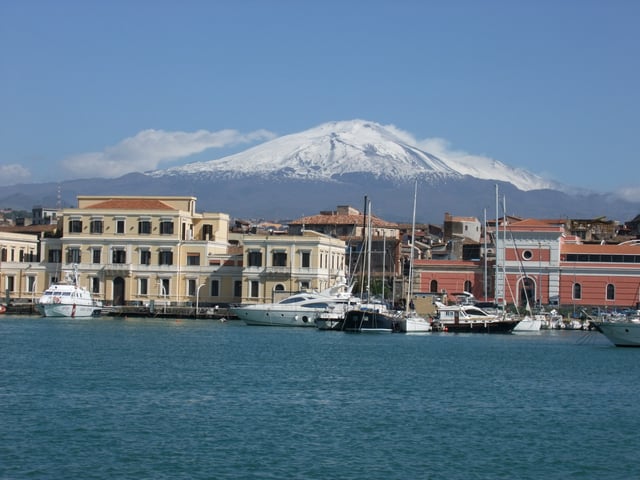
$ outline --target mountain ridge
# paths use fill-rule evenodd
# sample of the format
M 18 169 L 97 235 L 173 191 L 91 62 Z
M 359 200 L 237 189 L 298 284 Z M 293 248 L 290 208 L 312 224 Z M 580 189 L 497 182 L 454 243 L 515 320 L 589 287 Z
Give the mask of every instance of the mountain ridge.
M 495 184 L 508 203 L 506 210 L 511 215 L 536 218 L 586 218 L 607 217 L 624 222 L 633 219 L 640 211 L 640 204 L 619 199 L 612 194 L 602 194 L 575 189 L 544 179 L 525 170 L 511 167 L 492 159 L 459 153 L 446 159 L 422 149 L 408 135 L 392 126 L 384 127 L 373 122 L 355 120 L 344 122 L 329 122 L 303 132 L 279 137 L 236 154 L 218 159 L 143 173 L 132 173 L 113 179 L 98 178 L 70 180 L 58 183 L 26 184 L 4 187 L 0 196 L 0 205 L 28 209 L 36 205 L 52 206 L 76 206 L 76 195 L 185 195 L 198 197 L 198 210 L 224 212 L 236 218 L 280 220 L 297 218 L 346 204 L 360 209 L 365 195 L 372 200 L 374 214 L 392 221 L 407 221 L 410 216 L 414 181 L 419 180 L 419 191 L 417 221 L 441 224 L 444 213 L 481 218 L 495 213 Z

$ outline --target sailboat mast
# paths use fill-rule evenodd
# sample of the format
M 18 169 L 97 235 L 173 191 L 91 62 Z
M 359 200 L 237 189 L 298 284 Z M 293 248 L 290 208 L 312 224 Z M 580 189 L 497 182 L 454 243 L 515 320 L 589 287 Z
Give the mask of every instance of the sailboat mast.
M 372 222 L 371 205 L 371 201 L 369 201 L 369 216 L 367 244 L 368 249 L 367 252 L 367 300 L 368 302 L 371 295 L 371 269 L 372 247 Z
M 413 291 L 413 278 L 414 258 L 415 236 L 415 220 L 416 214 L 417 192 L 417 181 L 416 179 L 414 187 L 413 211 L 412 220 L 411 243 L 410 250 L 409 277 L 409 282 L 407 290 L 407 297 L 405 303 L 405 311 L 408 311 Z

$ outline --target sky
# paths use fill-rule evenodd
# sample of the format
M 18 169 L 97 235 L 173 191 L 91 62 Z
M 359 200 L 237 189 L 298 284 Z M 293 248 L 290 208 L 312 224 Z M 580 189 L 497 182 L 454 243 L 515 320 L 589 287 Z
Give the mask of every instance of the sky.
M 282 135 L 300 132 L 330 121 L 361 119 L 395 127 L 425 145 L 432 141 L 454 152 L 494 159 L 564 184 L 604 192 L 615 192 L 640 202 L 640 120 L 640 28 L 640 2 L 633 0 L 438 1 L 424 0 L 324 0 L 320 1 L 264 0 L 167 1 L 161 0 L 96 0 L 70 1 L 0 0 L 0 185 L 68 180 L 73 178 L 110 177 L 219 158 Z

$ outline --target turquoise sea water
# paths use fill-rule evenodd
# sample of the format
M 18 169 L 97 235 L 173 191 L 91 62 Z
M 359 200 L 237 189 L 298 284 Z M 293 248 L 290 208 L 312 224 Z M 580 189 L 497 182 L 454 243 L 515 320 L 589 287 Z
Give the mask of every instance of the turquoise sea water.
M 640 477 L 640 349 L 616 349 L 599 333 L 553 331 L 527 335 L 385 334 L 352 334 L 300 328 L 252 327 L 233 321 L 130 319 L 52 319 L 0 316 L 0 479 L 543 479 L 627 479 Z

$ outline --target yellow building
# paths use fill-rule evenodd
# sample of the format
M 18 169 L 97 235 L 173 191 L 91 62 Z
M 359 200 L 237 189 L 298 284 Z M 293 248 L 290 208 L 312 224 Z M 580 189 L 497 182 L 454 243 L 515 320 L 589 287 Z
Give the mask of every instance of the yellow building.
M 13 233 L 4 231 L 0 233 L 0 305 L 19 299 L 27 300 L 37 295 L 37 291 L 44 282 L 44 271 L 39 265 L 38 244 L 38 236 L 34 234 Z
M 106 304 L 120 305 L 129 304 L 145 305 L 152 301 L 157 304 L 231 303 L 237 298 L 241 281 L 241 260 L 229 254 L 228 234 L 229 215 L 221 213 L 197 213 L 195 197 L 163 196 L 146 197 L 132 196 L 78 196 L 78 208 L 67 208 L 62 211 L 63 235 L 59 238 L 43 240 L 42 262 L 46 267 L 48 285 L 62 277 L 62 271 L 69 270 L 77 263 L 81 283 Z
M 241 241 L 243 245 L 244 265 L 242 277 L 242 303 L 268 303 L 280 300 L 293 292 L 304 290 L 323 290 L 332 286 L 344 278 L 345 270 L 345 241 L 313 231 L 305 230 L 299 235 L 242 235 Z

